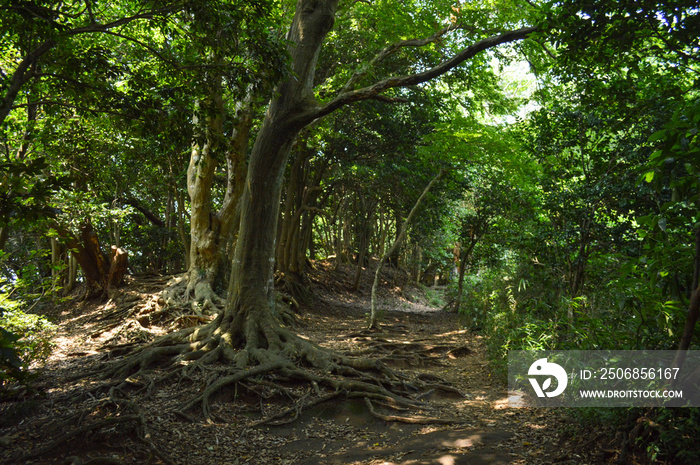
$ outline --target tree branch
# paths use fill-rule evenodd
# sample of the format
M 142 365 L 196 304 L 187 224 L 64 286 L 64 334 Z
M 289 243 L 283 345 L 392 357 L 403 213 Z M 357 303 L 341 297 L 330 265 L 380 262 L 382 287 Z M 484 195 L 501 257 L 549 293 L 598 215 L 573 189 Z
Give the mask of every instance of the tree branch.
M 24 57 L 13 73 L 8 87 L 0 105 L 0 125 L 3 125 L 5 119 L 14 107 L 14 103 L 20 90 L 32 77 L 30 68 L 40 57 L 48 52 L 57 45 L 57 41 L 53 39 L 48 39 Z M 112 29 L 122 26 L 139 19 L 151 19 L 155 16 L 173 11 L 179 4 L 179 0 L 163 8 L 138 14 L 123 18 L 104 24 L 93 24 L 68 30 L 61 31 L 62 27 L 54 21 L 49 20 L 60 33 L 61 36 L 71 36 L 89 33 L 106 32 Z M 39 18 L 43 18 L 35 12 L 22 7 L 13 9 L 24 9 Z
M 381 271 L 385 262 L 393 253 L 397 251 L 406 236 L 408 226 L 421 203 L 432 187 L 444 173 L 444 169 L 440 169 L 438 173 L 428 184 L 424 189 L 411 210 L 408 216 L 401 226 L 397 237 L 392 245 L 386 253 L 382 256 L 376 269 L 373 284 L 371 290 L 370 317 L 368 329 L 376 329 L 377 326 L 376 295 Z
M 403 48 L 412 47 L 421 47 L 434 42 L 449 32 L 462 28 L 461 24 L 455 24 L 444 28 L 429 37 L 420 39 L 417 38 L 404 40 L 388 46 L 382 50 L 366 65 L 357 70 L 349 79 L 341 91 L 341 94 L 351 91 L 359 80 L 366 75 L 370 68 Z
M 387 103 L 406 103 L 410 101 L 410 100 L 405 98 L 399 97 L 392 97 L 384 95 L 375 95 L 377 96 L 370 97 L 370 99 L 380 101 Z
M 13 105 L 22 86 L 28 82 L 32 76 L 29 68 L 43 55 L 53 48 L 57 44 L 52 38 L 43 43 L 27 55 L 20 63 L 13 73 L 7 90 L 0 106 L 0 125 L 3 125 L 5 119 L 13 108 Z
M 121 198 L 124 203 L 131 206 L 143 214 L 145 218 L 149 220 L 153 224 L 161 228 L 165 228 L 166 225 L 164 221 L 161 219 L 154 213 L 141 204 L 136 198 L 133 197 Z
M 377 82 L 371 85 L 357 90 L 344 92 L 326 104 L 316 109 L 314 113 L 316 119 L 325 116 L 346 105 L 359 101 L 377 98 L 379 94 L 391 88 L 406 87 L 423 83 L 440 76 L 448 72 L 479 53 L 502 44 L 524 39 L 537 30 L 537 27 L 529 27 L 507 32 L 481 40 L 459 52 L 451 58 L 423 72 L 409 75 L 391 77 Z

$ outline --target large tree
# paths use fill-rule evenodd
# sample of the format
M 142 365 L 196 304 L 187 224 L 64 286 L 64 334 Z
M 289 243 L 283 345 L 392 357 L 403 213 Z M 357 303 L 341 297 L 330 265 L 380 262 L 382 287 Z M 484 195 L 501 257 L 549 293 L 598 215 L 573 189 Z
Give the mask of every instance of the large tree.
M 124 375 L 164 354 L 180 354 L 206 362 L 222 358 L 231 362 L 239 369 L 252 366 L 257 368 L 234 373 L 217 381 L 206 390 L 201 400 L 206 409 L 208 396 L 222 386 L 255 374 L 277 369 L 290 376 L 321 382 L 337 389 L 342 388 L 378 395 L 390 395 L 384 387 L 346 378 L 359 370 L 374 369 L 390 377 L 389 372 L 375 361 L 350 359 L 314 345 L 280 324 L 276 314 L 274 292 L 275 243 L 282 185 L 289 154 L 298 134 L 313 122 L 349 104 L 368 99 L 392 100 L 398 95 L 387 93 L 393 89 L 419 85 L 448 73 L 481 54 L 505 44 L 521 41 L 538 29 L 532 26 L 523 26 L 522 20 L 503 21 L 499 24 L 478 24 L 476 18 L 486 21 L 482 12 L 478 15 L 471 11 L 462 13 L 450 6 L 445 9 L 454 13 L 452 21 L 447 17 L 441 28 L 433 27 L 433 33 L 424 38 L 399 40 L 379 50 L 373 58 L 350 74 L 345 84 L 325 101 L 319 101 L 314 91 L 320 78 L 316 73 L 322 46 L 333 26 L 338 12 L 338 0 L 298 0 L 288 36 L 292 75 L 277 85 L 252 149 L 240 207 L 240 223 L 232 267 L 231 283 L 226 307 L 211 324 L 170 336 L 128 360 L 118 373 Z M 432 51 L 433 57 L 448 53 L 448 57 L 426 67 L 430 61 L 419 55 L 404 72 L 409 73 L 372 81 L 371 68 L 410 48 Z M 336 378 L 314 375 L 298 368 L 300 364 L 347 376 Z M 439 46 L 450 37 L 452 48 Z M 367 8 L 362 3 L 353 3 L 352 8 Z M 351 13 L 345 10 L 344 19 Z
M 190 62 L 202 62 L 196 75 L 197 90 L 190 94 L 194 101 L 193 138 L 190 159 L 187 169 L 187 190 L 190 202 L 190 244 L 185 299 L 193 297 L 198 301 L 219 300 L 213 289 L 224 290 L 239 216 L 238 206 L 244 184 L 249 146 L 249 135 L 255 120 L 255 109 L 260 107 L 260 94 L 269 93 L 271 87 L 286 71 L 285 55 L 280 37 L 270 33 L 282 15 L 270 1 L 208 0 L 189 5 L 185 10 L 182 25 L 185 35 L 176 40 L 175 49 Z M 222 194 L 217 196 L 215 179 L 219 176 L 224 178 Z

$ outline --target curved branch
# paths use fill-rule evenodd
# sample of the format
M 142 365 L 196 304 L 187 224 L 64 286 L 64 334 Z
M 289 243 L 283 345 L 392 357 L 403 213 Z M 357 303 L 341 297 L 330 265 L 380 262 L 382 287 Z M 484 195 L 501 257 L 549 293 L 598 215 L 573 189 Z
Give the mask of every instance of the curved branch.
M 457 29 L 463 29 L 462 24 L 454 24 L 442 29 L 429 37 L 419 39 L 417 38 L 404 40 L 388 46 L 381 50 L 367 65 L 362 67 L 355 72 L 347 82 L 341 91 L 341 94 L 351 91 L 354 86 L 361 78 L 365 76 L 370 68 L 403 48 L 412 47 L 421 47 L 437 41 L 446 34 Z
M 370 319 L 368 329 L 376 329 L 377 325 L 376 295 L 381 271 L 386 261 L 400 246 L 406 236 L 407 228 L 422 201 L 426 196 L 432 187 L 444 173 L 444 169 L 441 169 L 438 173 L 428 184 L 420 195 L 400 229 L 397 237 L 390 249 L 382 256 L 376 269 L 371 291 L 370 314 Z
M 30 69 L 39 58 L 50 50 L 56 45 L 56 41 L 49 39 L 43 43 L 27 55 L 20 63 L 13 73 L 7 90 L 0 106 L 0 124 L 1 126 L 13 107 L 13 105 L 21 88 L 31 79 L 32 75 Z
M 536 27 L 528 27 L 507 32 L 481 40 L 464 49 L 449 59 L 425 71 L 416 74 L 391 77 L 377 82 L 371 85 L 357 90 L 345 92 L 316 110 L 315 117 L 319 118 L 325 116 L 346 105 L 359 101 L 377 98 L 379 94 L 391 88 L 406 87 L 423 83 L 440 76 L 448 72 L 479 53 L 499 45 L 524 39 L 539 29 Z
M 58 42 L 53 39 L 48 39 L 25 56 L 12 74 L 11 80 L 0 105 L 0 125 L 2 125 L 12 109 L 14 108 L 14 103 L 21 88 L 33 77 L 30 69 L 36 62 L 39 58 L 54 48 Z M 141 19 L 151 19 L 159 15 L 173 11 L 180 3 L 177 1 L 163 8 L 134 15 L 103 24 L 91 24 L 87 26 L 79 27 L 61 32 L 60 36 L 71 36 L 90 33 L 105 33 L 112 29 L 128 24 L 133 21 Z M 40 17 L 34 12 L 32 12 L 35 16 Z M 55 28 L 59 29 L 58 24 Z

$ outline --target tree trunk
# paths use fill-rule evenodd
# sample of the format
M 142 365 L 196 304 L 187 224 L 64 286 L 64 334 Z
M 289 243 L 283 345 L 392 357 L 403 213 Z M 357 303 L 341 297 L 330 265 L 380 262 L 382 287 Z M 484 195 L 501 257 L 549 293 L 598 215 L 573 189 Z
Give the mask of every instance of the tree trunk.
M 120 286 L 127 269 L 127 256 L 126 251 L 114 247 L 113 260 L 102 251 L 98 238 L 90 222 L 86 222 L 81 227 L 79 237 L 57 225 L 54 225 L 61 235 L 81 269 L 86 282 L 86 289 L 85 298 L 106 297 L 110 291 Z M 74 280 L 74 276 L 68 280 Z
M 190 265 L 188 273 L 188 293 L 198 299 L 208 297 L 205 293 L 211 293 L 219 268 L 220 232 L 221 224 L 212 209 L 212 185 L 217 164 L 215 156 L 223 150 L 222 145 L 224 111 L 220 83 L 212 86 L 208 101 L 198 102 L 193 120 L 196 130 L 187 175 L 187 185 L 190 198 L 191 212 L 190 231 L 191 235 L 190 252 Z
M 233 259 L 229 292 L 225 309 L 206 330 L 206 346 L 215 345 L 218 349 L 213 357 L 223 356 L 234 361 L 237 366 L 248 366 L 250 356 L 258 363 L 271 363 L 290 364 L 290 359 L 304 360 L 314 366 L 333 362 L 326 357 L 323 361 L 312 360 L 319 351 L 310 349 L 312 345 L 281 326 L 276 316 L 274 293 L 274 266 L 282 185 L 285 169 L 294 140 L 301 130 L 316 120 L 354 102 L 375 98 L 387 89 L 416 85 L 444 74 L 480 52 L 497 45 L 525 38 L 537 28 L 526 28 L 501 34 L 476 42 L 439 65 L 416 74 L 389 78 L 362 89 L 342 91 L 337 97 L 320 106 L 313 95 L 315 69 L 322 43 L 333 25 L 338 0 L 298 0 L 288 36 L 291 76 L 276 87 L 252 150 L 240 206 L 240 225 Z M 243 343 L 244 350 L 235 351 Z
M 340 195 L 340 200 L 332 221 L 333 231 L 334 235 L 333 240 L 333 244 L 336 258 L 334 267 L 337 271 L 341 263 L 344 263 L 343 254 L 343 237 L 345 207 L 347 199 L 344 192 Z
M 0 227 L 0 251 L 4 251 L 6 245 L 9 238 L 9 232 L 10 230 L 9 225 L 5 220 L 4 222 L 4 226 Z
M 66 270 L 61 268 L 65 258 L 62 245 L 56 237 L 50 237 L 51 253 L 51 265 L 52 287 L 54 291 L 61 289 L 64 287 L 66 279 Z
M 685 360 L 687 352 L 690 346 L 695 327 L 700 316 L 700 288 L 699 284 L 700 276 L 700 226 L 695 230 L 695 254 L 693 280 L 693 291 L 690 301 L 683 333 L 679 343 L 678 349 L 676 353 L 673 366 L 677 368 L 681 368 Z
M 400 247 L 394 248 L 393 246 L 390 248 L 391 252 L 387 258 L 387 263 L 392 267 L 398 270 L 399 266 L 400 258 Z M 394 243 L 400 242 L 399 239 L 401 236 L 401 214 L 398 206 L 394 209 L 395 227 L 395 238 Z
M 68 260 L 68 279 L 65 288 L 65 294 L 72 292 L 75 286 L 77 278 L 78 264 L 74 256 L 70 253 Z
M 358 251 L 357 266 L 352 290 L 358 291 L 360 287 L 362 272 L 365 265 L 367 253 L 372 232 L 372 227 L 376 205 L 373 201 L 370 206 L 363 195 L 359 193 L 359 207 L 360 205 L 358 232 Z
M 470 256 L 474 248 L 478 241 L 478 237 L 472 237 L 469 245 L 466 251 L 460 251 L 460 261 L 458 271 L 458 291 L 457 296 L 455 300 L 454 307 L 454 312 L 459 312 L 461 305 L 463 293 L 463 286 L 466 267 Z
M 187 176 L 191 208 L 190 221 L 190 238 L 187 295 L 199 300 L 212 300 L 215 296 L 215 289 L 224 288 L 227 280 L 225 275 L 230 257 L 230 252 L 233 242 L 234 226 L 238 221 L 237 206 L 242 192 L 248 136 L 252 121 L 251 101 L 247 99 L 239 103 L 230 147 L 224 147 L 224 131 L 223 127 L 224 111 L 220 82 L 212 85 L 210 97 L 206 102 L 200 102 L 193 122 L 198 131 L 195 135 Z M 217 164 L 217 156 L 226 155 L 227 169 L 227 186 L 223 202 L 219 211 L 213 211 L 212 194 L 212 187 Z
M 186 216 L 184 202 L 184 195 L 180 193 L 177 193 L 177 232 L 184 249 L 184 259 L 185 269 L 190 270 L 190 240 L 186 233 L 185 226 L 185 218 Z
M 281 225 L 277 245 L 277 266 L 280 271 L 284 273 L 289 271 L 289 258 L 290 250 L 292 245 L 295 226 L 295 216 L 297 211 L 301 208 L 303 183 L 303 166 L 306 160 L 305 150 L 303 149 L 298 151 L 296 158 L 293 163 L 290 172 L 289 180 L 286 191 L 285 207 L 281 219 Z
M 294 77 L 278 85 L 253 147 L 241 202 L 240 225 L 232 266 L 231 281 L 226 309 L 219 316 L 217 333 L 222 333 L 233 344 L 244 341 L 246 349 L 236 356 L 237 364 L 247 364 L 247 354 L 254 355 L 260 362 L 263 356 L 258 350 L 269 348 L 283 349 L 284 343 L 280 340 L 274 295 L 275 244 L 282 186 L 285 169 L 292 145 L 298 133 L 315 119 L 315 103 L 312 95 L 314 70 L 322 42 L 332 26 L 338 0 L 321 2 L 301 0 L 297 7 L 288 38 L 292 45 L 290 51 Z
M 127 272 L 128 264 L 128 255 L 125 250 L 113 245 L 111 248 L 110 256 L 111 260 L 107 281 L 108 285 L 108 289 L 114 289 L 120 287 L 124 284 L 124 278 Z
M 125 377 L 137 370 L 142 370 L 163 356 L 181 356 L 188 360 L 198 360 L 198 364 L 212 363 L 222 358 L 233 365 L 232 374 L 212 381 L 190 405 L 201 403 L 205 417 L 210 418 L 209 397 L 221 388 L 251 375 L 277 371 L 283 378 L 307 380 L 317 387 L 322 384 L 329 386 L 337 393 L 351 391 L 368 398 L 378 393 L 384 399 L 402 400 L 403 394 L 394 394 L 390 390 L 405 391 L 405 383 L 382 363 L 374 359 L 348 357 L 317 345 L 284 327 L 278 318 L 274 295 L 274 274 L 281 192 L 285 170 L 293 143 L 301 130 L 313 122 L 343 106 L 357 101 L 381 97 L 380 93 L 390 88 L 415 85 L 443 74 L 479 52 L 492 46 L 526 37 L 534 28 L 520 30 L 486 39 L 473 44 L 438 66 L 414 75 L 389 78 L 363 89 L 342 91 L 337 97 L 320 106 L 313 96 L 314 75 L 320 48 L 333 23 L 339 0 L 298 0 L 287 40 L 291 62 L 290 77 L 277 85 L 253 147 L 240 203 L 240 223 L 233 257 L 229 291 L 224 310 L 209 324 L 163 337 L 117 366 L 111 375 Z M 366 372 L 368 381 L 363 380 L 357 375 Z M 418 404 L 407 398 L 406 405 Z M 426 186 L 426 192 L 438 178 Z M 379 373 L 382 379 L 377 378 L 370 373 Z M 313 372 L 303 367 L 314 367 Z M 410 221 L 414 208 L 406 221 Z M 256 366 L 247 370 L 240 368 Z
M 314 210 L 317 198 L 322 191 L 320 185 L 327 163 L 321 165 L 314 168 L 309 161 L 314 152 L 303 143 L 297 143 L 296 157 L 291 169 L 286 191 L 284 213 L 281 217 L 282 224 L 279 229 L 276 254 L 277 260 L 276 266 L 281 275 L 286 292 L 296 299 L 302 302 L 310 302 L 311 295 L 306 288 L 305 270 L 307 249 L 311 232 L 311 225 L 308 220 Z

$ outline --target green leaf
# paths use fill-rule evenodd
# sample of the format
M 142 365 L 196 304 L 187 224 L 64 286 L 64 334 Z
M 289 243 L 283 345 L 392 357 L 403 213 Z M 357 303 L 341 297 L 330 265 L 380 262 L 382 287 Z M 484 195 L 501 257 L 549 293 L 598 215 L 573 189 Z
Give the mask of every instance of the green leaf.
M 665 130 L 661 130 L 654 133 L 648 138 L 648 142 L 655 142 L 666 138 L 666 130 L 664 129 Z

